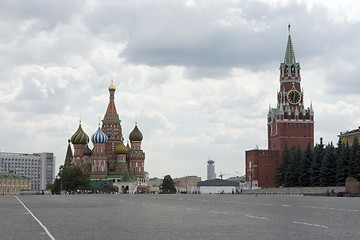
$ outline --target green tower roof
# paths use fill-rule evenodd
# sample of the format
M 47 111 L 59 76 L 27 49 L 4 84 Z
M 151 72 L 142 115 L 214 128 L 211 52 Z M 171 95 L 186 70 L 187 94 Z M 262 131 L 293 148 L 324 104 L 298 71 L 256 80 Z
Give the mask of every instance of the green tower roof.
M 296 64 L 294 51 L 291 39 L 290 30 L 290 23 L 288 26 L 289 33 L 287 45 L 286 50 L 284 61 L 285 64 L 289 65 Z

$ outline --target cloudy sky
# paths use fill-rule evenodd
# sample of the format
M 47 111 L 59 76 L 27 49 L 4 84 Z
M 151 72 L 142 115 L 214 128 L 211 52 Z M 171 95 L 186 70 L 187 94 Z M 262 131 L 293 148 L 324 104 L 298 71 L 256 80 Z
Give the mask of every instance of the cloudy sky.
M 144 136 L 143 147 L 146 154 L 145 167 L 152 177 L 197 175 L 206 180 L 206 161 L 210 158 L 214 160 L 217 174 L 224 173 L 227 177 L 244 174 L 245 151 L 257 147 L 267 149 L 267 133 L 266 120 L 269 104 L 276 106 L 276 93 L 279 88 L 279 65 L 284 58 L 290 22 L 296 60 L 300 62 L 305 106 L 313 105 L 315 112 L 315 141 L 323 136 L 325 142 L 337 142 L 340 131 L 356 129 L 360 124 L 360 14 L 360 3 L 356 1 L 312 1 L 274 0 L 192 1 L 178 0 L 128 1 L 108 0 L 16 1 L 10 0 L 0 2 L 0 149 L 4 152 L 55 152 L 58 166 L 64 162 L 67 141 L 77 129 L 80 117 L 85 132 L 90 136 L 97 130 L 99 118 L 103 118 L 108 102 L 108 88 L 113 79 L 116 89 L 116 107 L 122 121 L 123 133 L 127 140 L 136 120 Z

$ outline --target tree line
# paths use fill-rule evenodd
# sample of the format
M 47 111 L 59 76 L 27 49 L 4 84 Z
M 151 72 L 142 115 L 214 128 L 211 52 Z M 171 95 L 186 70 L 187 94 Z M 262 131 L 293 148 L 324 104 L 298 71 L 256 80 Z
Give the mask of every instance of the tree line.
M 360 181 L 360 147 L 358 139 L 355 137 L 353 144 L 350 146 L 339 141 L 336 148 L 331 142 L 325 146 L 321 137 L 319 145 L 317 143 L 313 150 L 309 144 L 304 152 L 299 147 L 285 148 L 282 157 L 282 162 L 278 168 L 277 171 L 276 181 L 278 186 L 291 187 L 340 186 L 344 186 L 347 177 L 353 177 Z

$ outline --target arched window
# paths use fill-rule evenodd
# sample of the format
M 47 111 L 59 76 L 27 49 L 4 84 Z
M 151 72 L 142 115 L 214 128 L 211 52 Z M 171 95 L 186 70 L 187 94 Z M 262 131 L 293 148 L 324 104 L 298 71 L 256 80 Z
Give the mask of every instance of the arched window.
M 288 113 L 286 111 L 284 114 L 284 119 L 288 119 Z
M 302 112 L 300 112 L 299 117 L 299 119 L 303 119 L 304 117 Z
M 293 65 L 291 65 L 291 73 L 294 74 L 295 72 L 295 66 Z
M 286 64 L 284 68 L 284 73 L 286 73 L 287 75 L 288 71 L 288 66 Z

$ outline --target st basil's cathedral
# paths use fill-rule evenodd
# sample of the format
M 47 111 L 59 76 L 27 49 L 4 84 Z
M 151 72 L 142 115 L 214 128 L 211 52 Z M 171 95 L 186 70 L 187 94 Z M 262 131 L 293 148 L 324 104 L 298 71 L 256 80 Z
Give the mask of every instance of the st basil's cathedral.
M 100 189 L 106 185 L 116 187 L 118 192 L 123 193 L 133 193 L 137 191 L 141 191 L 146 188 L 146 184 L 147 174 L 144 169 L 145 154 L 141 147 L 143 136 L 136 123 L 134 128 L 129 136 L 129 140 L 125 146 L 122 131 L 121 122 L 114 103 L 115 96 L 114 96 L 116 89 L 112 82 L 109 89 L 109 103 L 101 127 L 99 126 L 91 138 L 93 145 L 92 151 L 88 146 L 89 140 L 89 136 L 83 130 L 81 126 L 81 120 L 78 128 L 69 141 L 64 166 L 74 165 L 80 167 L 83 172 L 89 173 L 92 187 Z M 74 155 L 72 152 L 71 143 L 73 145 Z

